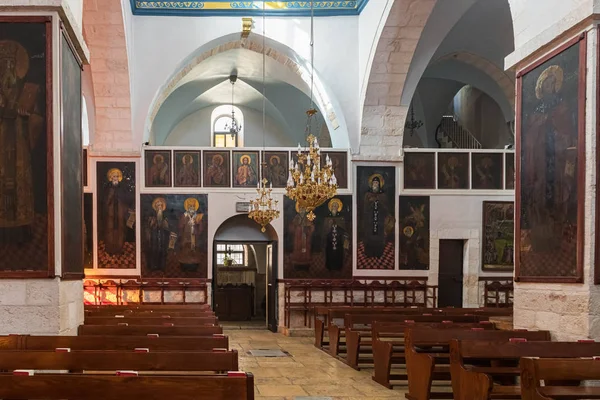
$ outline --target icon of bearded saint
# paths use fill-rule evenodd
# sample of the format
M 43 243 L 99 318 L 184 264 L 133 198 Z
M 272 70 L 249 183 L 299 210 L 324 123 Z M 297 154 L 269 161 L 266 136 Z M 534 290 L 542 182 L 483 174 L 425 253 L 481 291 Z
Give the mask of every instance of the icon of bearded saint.
M 34 222 L 34 200 L 31 157 L 31 152 L 43 129 L 44 120 L 39 110 L 38 103 L 41 94 L 39 85 L 24 80 L 29 69 L 29 56 L 25 48 L 15 41 L 4 40 L 0 42 L 0 200 L 0 228 L 26 228 Z M 14 232 L 13 237 L 22 236 Z

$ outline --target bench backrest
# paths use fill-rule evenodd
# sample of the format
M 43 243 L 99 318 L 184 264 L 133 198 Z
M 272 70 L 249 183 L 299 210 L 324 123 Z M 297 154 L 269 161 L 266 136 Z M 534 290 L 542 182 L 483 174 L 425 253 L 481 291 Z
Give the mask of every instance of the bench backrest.
M 379 313 L 367 314 L 345 314 L 344 319 L 344 326 L 347 328 L 352 328 L 356 325 L 366 325 L 370 326 L 374 321 L 383 322 L 403 322 L 406 320 L 412 320 L 416 322 L 441 322 L 447 320 L 455 322 L 478 322 L 489 318 L 485 316 L 463 315 L 437 315 L 409 314 L 399 313 L 377 314 Z
M 372 325 L 371 329 L 373 340 L 387 337 L 392 338 L 396 337 L 400 338 L 405 336 L 405 330 L 408 328 L 421 328 L 424 330 L 438 331 L 439 330 L 454 330 L 461 329 L 468 330 L 473 329 L 494 330 L 495 328 L 493 324 L 483 322 L 475 323 L 463 323 L 427 322 L 400 322 L 396 323 L 375 321 Z
M 103 371 L 131 370 L 140 371 L 238 371 L 238 351 L 223 351 L 219 350 L 203 351 L 136 352 L 132 351 L 99 351 L 95 350 L 63 352 L 49 351 L 37 351 L 25 350 L 23 351 L 0 351 L 0 370 L 12 371 L 18 369 L 49 370 L 67 370 L 76 371 L 80 370 Z
M 177 317 L 210 317 L 215 316 L 214 312 L 210 310 L 188 311 L 174 311 L 170 310 L 158 311 L 150 311 L 114 310 L 85 310 L 85 317 L 114 317 L 118 315 L 129 318 L 137 318 L 160 317 L 166 318 Z
M 216 375 L 208 376 L 168 376 L 158 375 L 131 377 L 102 375 L 56 374 L 25 376 L 17 376 L 10 374 L 0 374 L 0 399 L 16 399 L 21 398 L 51 400 L 69 399 L 104 400 L 121 400 L 125 398 L 152 400 L 209 400 L 227 400 L 234 399 L 245 400 L 254 399 L 254 387 L 252 374 L 240 372 L 239 376 Z
M 520 359 L 521 381 L 521 394 L 523 400 L 534 400 L 546 398 L 538 395 L 537 390 L 541 388 L 541 382 L 543 379 L 545 387 L 552 386 L 553 381 L 555 382 L 595 380 L 600 380 L 600 364 L 599 360 L 578 358 L 535 358 L 525 357 Z M 578 397 L 574 396 L 572 398 L 586 398 L 586 395 Z
M 113 326 L 91 325 L 79 325 L 78 332 L 79 335 L 134 335 L 136 336 L 152 334 L 157 334 L 161 336 L 209 336 L 215 334 L 221 334 L 223 329 L 219 326 L 159 326 L 139 326 Z
M 159 316 L 155 317 L 139 317 L 131 318 L 127 317 L 121 318 L 117 318 L 113 316 L 86 316 L 84 322 L 87 325 L 120 325 L 124 324 L 135 325 L 172 325 L 176 326 L 199 325 L 214 325 L 218 323 L 218 319 L 214 316 L 204 317 L 197 317 L 193 318 L 187 317 L 180 317 L 164 318 Z
M 57 348 L 69 348 L 73 350 L 133 350 L 137 348 L 147 348 L 151 351 L 194 350 L 210 350 L 214 348 L 229 348 L 228 336 L 218 335 L 202 337 L 195 336 L 191 337 L 161 337 L 155 338 L 144 336 L 44 336 L 14 335 L 12 336 L 0 336 L 0 350 L 53 350 Z
M 412 328 L 408 327 L 405 333 L 405 343 L 409 341 L 416 345 L 444 345 L 448 346 L 453 339 L 468 340 L 508 341 L 512 338 L 524 338 L 528 340 L 547 341 L 551 340 L 549 331 L 516 331 L 494 330 L 486 330 L 482 331 L 469 329 L 452 329 L 436 330 L 418 327 Z
M 451 340 L 451 351 L 455 351 L 458 356 L 462 359 L 518 359 L 522 357 L 567 358 L 578 357 L 591 357 L 600 355 L 600 343 L 562 342 L 539 341 L 523 335 L 531 332 L 515 332 L 516 337 L 522 337 L 527 339 L 527 342 L 512 342 L 504 341 L 500 343 L 496 342 L 498 341 L 481 339 L 473 340 Z
M 129 305 L 85 305 L 83 310 L 156 310 L 172 310 L 174 311 L 179 310 L 183 311 L 190 310 L 188 311 L 210 310 L 210 306 L 207 304 L 177 304 L 149 305 L 131 304 Z

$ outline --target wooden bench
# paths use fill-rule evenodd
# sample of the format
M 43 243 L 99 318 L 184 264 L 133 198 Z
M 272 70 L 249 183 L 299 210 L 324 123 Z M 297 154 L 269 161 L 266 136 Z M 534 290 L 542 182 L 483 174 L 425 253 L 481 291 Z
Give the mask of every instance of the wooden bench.
M 236 350 L 231 351 L 216 349 L 209 351 L 151 351 L 147 352 L 129 351 L 100 351 L 94 350 L 72 351 L 46 351 L 34 350 L 12 351 L 0 351 L 0 370 L 11 371 L 18 369 L 87 371 L 111 371 L 124 370 L 147 371 L 170 371 L 203 372 L 212 371 L 217 372 L 238 371 L 238 354 Z
M 140 336 L 40 336 L 20 335 L 0 336 L 0 350 L 53 350 L 57 348 L 69 348 L 73 350 L 133 350 L 137 348 L 147 348 L 154 351 L 188 350 L 192 351 L 203 350 L 210 350 L 214 348 L 229 348 L 228 337 L 221 334 L 216 334 L 211 336 L 201 337 L 196 336 L 190 337 L 156 337 Z
M 125 324 L 132 325 L 166 325 L 173 326 L 204 325 L 214 325 L 218 324 L 218 320 L 215 316 L 199 317 L 163 317 L 159 316 L 155 317 L 123 317 L 123 318 L 112 316 L 94 316 L 92 317 L 85 317 L 84 324 L 87 325 L 121 325 Z
M 210 400 L 254 400 L 254 381 L 252 373 L 235 372 L 227 374 L 212 376 L 164 376 L 160 375 L 144 376 L 119 376 L 76 374 L 49 374 L 29 376 L 8 374 L 0 374 L 0 399 L 30 399 L 51 400 L 74 399 L 99 400 L 121 400 L 125 398 L 151 400 Z
M 206 325 L 200 326 L 142 326 L 138 325 L 134 326 L 113 326 L 91 325 L 80 325 L 78 328 L 78 333 L 80 336 L 91 335 L 119 335 L 140 336 L 152 334 L 157 334 L 160 336 L 209 336 L 222 333 L 222 327 L 218 326 L 210 326 Z
M 563 386 L 565 382 L 593 380 L 600 380 L 600 361 L 593 359 L 571 358 L 558 359 L 554 358 L 531 358 L 527 357 L 520 360 L 522 400 L 547 400 L 552 399 L 556 400 L 577 399 L 600 399 L 600 387 L 586 386 Z M 541 386 L 541 381 L 544 381 L 545 386 Z
M 412 400 L 424 400 L 432 398 L 452 398 L 452 393 L 444 392 L 431 392 L 433 380 L 451 381 L 449 360 L 450 356 L 449 346 L 452 339 L 469 340 L 484 340 L 488 342 L 507 342 L 513 338 L 517 338 L 534 341 L 546 341 L 550 339 L 549 331 L 510 331 L 498 330 L 490 331 L 468 330 L 445 330 L 435 331 L 430 329 L 408 328 L 405 333 L 405 345 L 406 365 L 409 389 L 406 398 Z
M 391 370 L 393 364 L 405 364 L 405 333 L 407 328 L 420 328 L 433 331 L 444 330 L 493 330 L 496 328 L 491 324 L 484 321 L 477 323 L 451 323 L 427 322 L 385 323 L 375 321 L 372 325 L 372 345 L 374 369 L 373 380 L 388 388 L 392 388 L 391 380 L 402 380 L 406 381 L 408 377 L 407 373 L 392 373 Z
M 591 357 L 600 354 L 600 343 L 557 342 L 541 341 L 515 342 L 505 342 L 501 343 L 486 341 L 452 340 L 450 346 L 452 384 L 456 399 L 490 399 L 503 398 L 521 399 L 521 387 L 514 384 L 514 379 L 507 385 L 495 379 L 499 376 L 516 378 L 520 373 L 517 365 L 521 357 L 567 358 L 576 357 Z
M 361 352 L 372 353 L 370 349 L 372 345 L 371 326 L 374 321 L 382 323 L 389 322 L 403 322 L 407 321 L 422 322 L 437 322 L 450 321 L 460 323 L 475 323 L 487 320 L 486 316 L 462 315 L 374 315 L 370 316 L 364 315 L 347 315 L 344 324 L 346 352 L 346 361 L 348 365 L 359 370 L 359 356 Z M 372 357 L 368 358 L 363 357 L 361 361 L 371 363 L 373 362 Z
M 151 311 L 135 310 L 98 310 L 100 311 L 92 310 L 86 310 L 84 314 L 86 318 L 91 317 L 115 317 L 119 315 L 129 318 L 134 318 L 141 317 L 139 318 L 156 317 L 208 317 L 215 316 L 214 312 L 210 310 L 191 311 L 172 311 L 168 310 L 162 311 L 157 311 L 149 310 Z
M 210 306 L 207 304 L 174 304 L 150 305 L 131 304 L 127 305 L 85 305 L 83 310 L 154 310 L 158 310 L 162 311 L 166 310 L 177 311 L 187 311 L 210 310 Z

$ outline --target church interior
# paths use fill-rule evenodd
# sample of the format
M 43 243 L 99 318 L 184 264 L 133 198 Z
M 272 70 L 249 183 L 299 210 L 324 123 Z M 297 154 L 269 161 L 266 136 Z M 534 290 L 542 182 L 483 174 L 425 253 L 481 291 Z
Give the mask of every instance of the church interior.
M 147 399 L 392 399 L 600 399 L 600 248 L 599 143 L 600 117 L 600 0 L 351 0 L 345 1 L 0 0 L 0 398 L 121 400 L 124 396 Z

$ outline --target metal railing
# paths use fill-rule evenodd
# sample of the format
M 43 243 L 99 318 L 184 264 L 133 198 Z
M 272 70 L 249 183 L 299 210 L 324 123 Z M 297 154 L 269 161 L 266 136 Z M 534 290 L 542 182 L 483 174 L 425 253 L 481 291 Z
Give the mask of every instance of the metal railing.
M 455 120 L 454 116 L 443 116 L 436 135 L 438 137 L 440 133 L 445 136 L 455 145 L 452 147 L 463 149 L 481 149 L 482 145 L 474 135 Z

